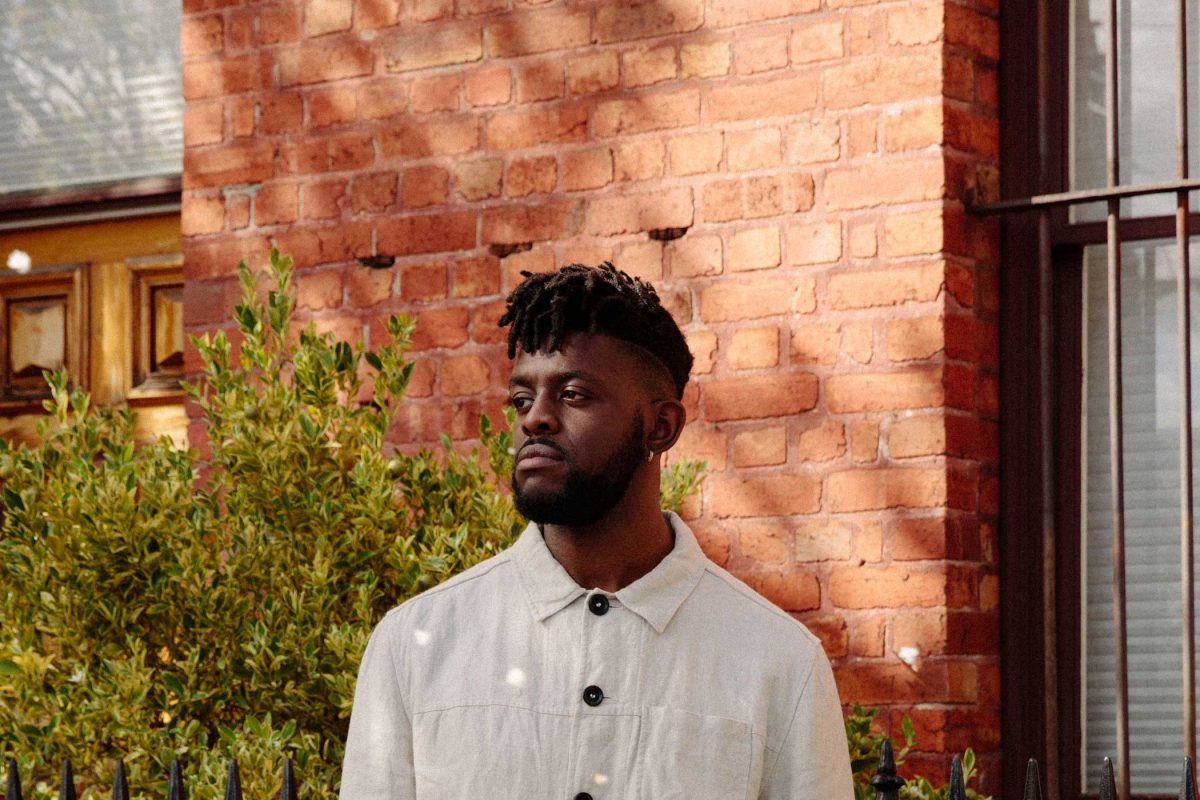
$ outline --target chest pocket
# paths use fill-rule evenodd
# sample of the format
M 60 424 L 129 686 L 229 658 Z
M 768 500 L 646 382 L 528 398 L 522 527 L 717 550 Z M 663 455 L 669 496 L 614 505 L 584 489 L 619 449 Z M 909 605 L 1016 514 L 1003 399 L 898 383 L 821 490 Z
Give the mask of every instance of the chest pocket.
M 750 725 L 733 719 L 700 715 L 671 709 L 651 708 L 643 714 L 640 747 L 642 772 L 640 797 L 644 800 L 744 800 L 748 797 L 752 760 L 752 737 Z

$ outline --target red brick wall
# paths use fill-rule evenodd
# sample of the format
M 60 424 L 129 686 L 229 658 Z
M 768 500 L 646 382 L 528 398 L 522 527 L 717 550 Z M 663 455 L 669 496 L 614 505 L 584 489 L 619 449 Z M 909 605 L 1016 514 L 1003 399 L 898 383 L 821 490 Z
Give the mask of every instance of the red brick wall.
M 499 407 L 507 367 L 495 321 L 518 272 L 606 259 L 655 282 L 687 333 L 696 357 L 696 379 L 686 397 L 693 420 L 678 451 L 709 460 L 709 478 L 689 513 L 710 554 L 819 632 L 835 662 L 843 699 L 888 707 L 883 718 L 914 717 L 922 753 L 911 760 L 922 769 L 945 769 L 945 753 L 973 745 L 991 775 L 998 767 L 997 464 L 997 242 L 995 228 L 963 213 L 964 199 L 994 192 L 997 154 L 997 0 L 645 0 L 636 3 L 538 0 L 310 0 L 306 4 L 186 0 L 183 32 L 186 152 L 183 221 L 189 333 L 227 325 L 238 258 L 262 262 L 271 243 L 297 258 L 302 311 L 345 337 L 377 337 L 381 318 L 395 310 L 417 315 L 416 372 L 397 442 L 429 442 L 440 432 L 471 438 L 479 412 Z M 376 253 L 397 258 L 391 270 L 366 270 L 355 259 Z M 657 231 L 687 229 L 683 237 L 660 242 Z

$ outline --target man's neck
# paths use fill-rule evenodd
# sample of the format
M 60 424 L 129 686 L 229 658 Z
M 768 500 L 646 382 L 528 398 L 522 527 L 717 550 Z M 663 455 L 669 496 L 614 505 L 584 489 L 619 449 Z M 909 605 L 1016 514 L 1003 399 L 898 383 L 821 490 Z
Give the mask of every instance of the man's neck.
M 542 526 L 543 537 L 550 552 L 577 584 L 588 589 L 597 588 L 614 593 L 648 573 L 671 552 L 674 542 L 674 534 L 659 508 L 657 488 L 648 499 L 627 497 L 606 515 L 591 525 L 569 527 L 549 524 Z

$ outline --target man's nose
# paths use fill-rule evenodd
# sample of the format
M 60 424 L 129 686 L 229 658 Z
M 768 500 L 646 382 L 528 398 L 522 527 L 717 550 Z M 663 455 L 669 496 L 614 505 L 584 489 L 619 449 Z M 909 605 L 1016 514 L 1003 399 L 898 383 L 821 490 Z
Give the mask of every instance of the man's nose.
M 528 411 L 524 416 L 522 423 L 522 428 L 527 435 L 532 435 L 557 432 L 559 428 L 559 422 L 556 409 L 552 399 L 548 394 L 539 394 L 534 399 Z

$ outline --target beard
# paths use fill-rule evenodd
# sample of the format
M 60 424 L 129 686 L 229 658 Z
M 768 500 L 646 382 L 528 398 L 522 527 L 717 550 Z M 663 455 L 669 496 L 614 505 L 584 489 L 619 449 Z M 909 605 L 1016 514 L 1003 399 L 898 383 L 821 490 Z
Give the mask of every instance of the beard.
M 566 474 L 560 490 L 554 491 L 527 491 L 518 484 L 515 469 L 512 478 L 515 508 L 527 519 L 536 523 L 569 526 L 584 526 L 596 522 L 616 506 L 624 496 L 645 456 L 644 427 L 640 416 L 635 416 L 618 447 L 596 471 L 583 471 L 576 465 L 570 455 L 548 441 L 532 438 L 526 443 L 541 443 L 554 447 L 562 454 Z

